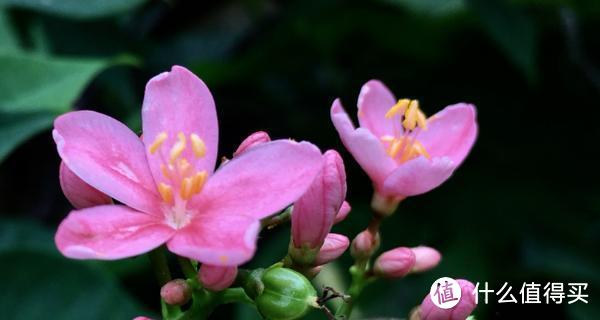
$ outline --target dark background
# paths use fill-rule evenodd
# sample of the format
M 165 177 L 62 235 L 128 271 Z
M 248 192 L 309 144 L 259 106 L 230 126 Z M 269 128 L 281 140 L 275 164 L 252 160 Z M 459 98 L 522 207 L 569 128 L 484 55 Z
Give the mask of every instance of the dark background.
M 353 115 L 360 86 L 373 77 L 384 81 L 398 97 L 418 98 L 425 113 L 432 114 L 450 104 L 463 101 L 477 105 L 480 134 L 470 156 L 450 180 L 430 193 L 403 201 L 398 212 L 383 224 L 383 249 L 424 244 L 439 248 L 444 257 L 438 269 L 397 281 L 380 282 L 367 288 L 357 314 L 366 317 L 382 316 L 402 318 L 424 298 L 433 280 L 443 275 L 487 283 L 496 291 L 507 281 L 517 296 L 523 282 L 588 282 L 589 304 L 533 305 L 499 305 L 494 294 L 489 305 L 480 304 L 475 313 L 479 319 L 600 319 L 599 297 L 600 191 L 597 148 L 600 135 L 600 1 L 488 0 L 277 1 L 86 1 L 57 1 L 49 7 L 41 1 L 0 0 L 0 302 L 3 318 L 109 319 L 158 314 L 158 288 L 145 256 L 116 262 L 75 262 L 58 255 L 51 239 L 58 223 L 71 210 L 58 185 L 58 158 L 50 132 L 52 118 L 71 109 L 95 109 L 125 122 L 134 130 L 140 131 L 140 110 L 145 81 L 176 64 L 188 67 L 208 84 L 216 100 L 220 126 L 220 155 L 231 155 L 240 141 L 252 131 L 267 130 L 272 137 L 310 140 L 325 150 L 332 147 L 342 152 L 348 172 L 349 200 L 354 209 L 349 218 L 333 230 L 353 236 L 364 228 L 369 218 L 368 204 L 372 190 L 368 179 L 341 144 L 328 116 L 331 102 L 338 96 Z M 267 266 L 285 254 L 289 228 L 264 232 L 256 259 L 249 266 Z M 259 318 L 250 308 L 220 308 L 214 317 Z M 337 280 L 326 272 L 319 281 L 344 288 L 348 274 Z M 344 270 L 352 263 L 348 255 L 331 268 Z M 309 316 L 317 319 L 325 317 L 315 312 Z

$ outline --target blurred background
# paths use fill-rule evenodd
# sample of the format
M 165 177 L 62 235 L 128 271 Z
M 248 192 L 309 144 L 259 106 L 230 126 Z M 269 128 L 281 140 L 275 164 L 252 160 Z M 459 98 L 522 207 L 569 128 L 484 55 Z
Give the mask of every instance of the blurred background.
M 600 319 L 600 257 L 600 196 L 598 139 L 600 135 L 600 2 L 593 0 L 496 0 L 242 1 L 110 0 L 0 0 L 0 310 L 4 319 L 126 319 L 136 315 L 159 316 L 159 291 L 146 256 L 114 262 L 83 262 L 64 259 L 53 246 L 53 232 L 70 209 L 57 183 L 59 159 L 50 132 L 54 117 L 73 109 L 92 109 L 111 115 L 140 132 L 140 111 L 144 85 L 153 76 L 177 64 L 188 67 L 208 84 L 216 100 L 220 125 L 220 155 L 229 156 L 244 137 L 257 130 L 267 130 L 272 137 L 310 140 L 324 149 L 335 148 L 343 154 L 348 172 L 349 200 L 354 209 L 349 218 L 333 230 L 353 236 L 366 226 L 369 218 L 368 204 L 372 190 L 368 179 L 341 144 L 329 118 L 329 105 L 338 96 L 353 114 L 361 85 L 373 77 L 382 80 L 400 97 L 418 98 L 425 113 L 432 114 L 450 104 L 463 101 L 477 104 L 480 135 L 471 155 L 448 182 L 428 194 L 403 201 L 398 212 L 384 223 L 382 249 L 425 244 L 439 248 L 444 257 L 439 267 L 428 273 L 396 281 L 380 282 L 367 288 L 356 316 L 405 318 L 411 308 L 420 303 L 434 280 L 444 275 L 488 284 L 495 291 L 508 281 L 517 297 L 523 282 L 587 282 L 590 303 L 551 305 L 498 304 L 495 294 L 474 313 L 481 319 Z M 258 254 L 248 267 L 265 266 L 285 255 L 290 230 L 286 227 L 263 233 Z M 348 284 L 347 273 L 334 277 L 335 270 L 342 272 L 352 263 L 347 253 L 340 262 L 329 267 L 317 280 L 342 289 Z M 245 306 L 218 308 L 215 318 L 257 319 L 259 315 Z M 323 315 L 314 311 L 308 318 L 323 319 Z

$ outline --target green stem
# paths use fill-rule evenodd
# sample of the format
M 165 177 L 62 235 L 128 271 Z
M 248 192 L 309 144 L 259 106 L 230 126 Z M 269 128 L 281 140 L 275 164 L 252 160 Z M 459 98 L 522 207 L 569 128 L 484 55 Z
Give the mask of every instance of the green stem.
M 219 304 L 226 304 L 240 302 L 248 304 L 254 305 L 254 301 L 247 296 L 243 289 L 238 287 L 239 288 L 229 288 L 217 293 L 217 297 Z
M 186 278 L 193 280 L 197 279 L 197 271 L 190 260 L 186 258 L 179 256 L 177 258 L 182 271 Z
M 288 222 L 291 218 L 292 208 L 292 206 L 291 206 L 287 208 L 282 212 L 274 216 L 265 219 L 261 221 L 261 228 L 273 229 L 274 228 L 281 224 Z
M 171 276 L 167 260 L 165 253 L 165 248 L 162 246 L 152 251 L 149 254 L 149 258 L 154 270 L 155 276 L 158 282 L 161 287 L 165 284 L 171 280 Z

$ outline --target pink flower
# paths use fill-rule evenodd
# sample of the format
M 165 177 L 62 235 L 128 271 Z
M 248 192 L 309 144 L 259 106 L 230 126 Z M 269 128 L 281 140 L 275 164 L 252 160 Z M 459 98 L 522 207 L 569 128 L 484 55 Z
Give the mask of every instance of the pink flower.
M 108 204 L 112 204 L 112 199 L 83 181 L 75 174 L 61 161 L 59 172 L 59 178 L 61 189 L 68 200 L 76 209 L 81 209 L 98 205 Z
M 143 132 L 142 140 L 123 124 L 110 117 L 91 111 L 78 111 L 65 114 L 55 120 L 53 134 L 59 154 L 67 167 L 84 182 L 124 205 L 102 205 L 71 212 L 59 226 L 55 239 L 56 244 L 61 253 L 69 258 L 113 260 L 133 256 L 147 252 L 165 243 L 169 250 L 179 255 L 213 265 L 233 266 L 246 262 L 253 256 L 261 219 L 283 209 L 302 195 L 322 167 L 321 153 L 310 143 L 285 140 L 274 141 L 258 146 L 234 159 L 213 174 L 217 156 L 218 128 L 216 112 L 213 98 L 204 83 L 187 69 L 176 66 L 170 71 L 156 76 L 147 84 L 142 112 Z
M 350 242 L 346 236 L 339 234 L 331 233 L 326 236 L 323 244 L 318 253 L 313 264 L 318 265 L 322 265 L 330 262 L 340 257 L 346 250 L 349 246 Z
M 372 180 L 377 193 L 385 197 L 403 198 L 428 192 L 443 183 L 463 161 L 474 143 L 477 133 L 477 126 L 474 105 L 460 103 L 448 107 L 427 119 L 419 107 L 418 101 L 405 99 L 397 100 L 393 95 L 380 81 L 371 80 L 363 86 L 358 99 L 358 119 L 361 126 L 356 130 L 348 114 L 344 110 L 339 100 L 335 100 L 331 109 L 331 117 L 343 143 Z
M 220 291 L 225 289 L 232 285 L 236 278 L 238 269 L 234 266 L 215 266 L 204 264 L 201 266 L 198 274 L 198 278 L 201 284 L 207 289 L 214 291 Z
M 336 224 L 346 219 L 346 218 L 351 210 L 351 208 L 350 204 L 346 201 L 344 201 L 341 206 L 338 212 L 335 217 L 334 222 L 334 224 Z
M 472 313 L 476 306 L 475 298 L 473 293 L 474 285 L 469 281 L 461 279 L 456 279 L 461 288 L 461 298 L 458 304 L 449 309 L 443 309 L 436 306 L 432 301 L 429 294 L 424 299 L 420 307 L 419 315 L 421 320 L 464 320 Z
M 329 233 L 334 222 L 336 216 L 341 207 L 346 195 L 346 176 L 343 162 L 339 154 L 334 150 L 328 150 L 323 156 L 323 168 L 304 195 L 294 203 L 291 220 L 292 226 L 292 240 L 294 247 L 299 248 L 317 249 L 321 247 L 325 238 Z
M 441 254 L 435 249 L 430 247 L 424 246 L 420 246 L 411 248 L 415 256 L 415 263 L 411 271 L 412 272 L 423 272 L 431 269 L 437 266 L 441 260 Z
M 376 275 L 379 276 L 389 278 L 400 278 L 409 273 L 415 264 L 415 255 L 410 248 L 403 247 L 399 247 L 385 252 L 376 259 L 373 270 Z

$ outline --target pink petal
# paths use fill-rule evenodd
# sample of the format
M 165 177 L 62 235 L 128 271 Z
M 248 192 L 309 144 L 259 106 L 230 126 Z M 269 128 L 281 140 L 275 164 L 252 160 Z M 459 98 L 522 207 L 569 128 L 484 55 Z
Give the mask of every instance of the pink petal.
M 137 211 L 121 205 L 103 205 L 85 209 L 73 211 L 62 221 L 55 236 L 55 242 L 60 252 L 67 257 L 75 259 L 89 259 L 112 260 L 135 256 L 149 251 L 161 245 L 171 237 L 175 231 L 166 225 L 157 217 Z
M 394 171 L 390 175 L 385 181 L 382 193 L 387 196 L 399 196 L 404 197 L 418 195 L 429 191 L 437 187 L 450 177 L 456 167 L 456 163 L 446 157 L 429 160 L 422 156 L 411 160 L 401 165 Z
M 177 137 L 180 132 L 184 134 L 187 140 L 187 146 L 180 157 L 187 159 L 198 171 L 205 170 L 211 175 L 215 167 L 217 157 L 218 139 L 218 124 L 214 100 L 207 86 L 195 75 L 185 68 L 175 65 L 170 72 L 161 73 L 150 80 L 146 87 L 142 111 L 143 129 L 143 140 L 147 150 L 147 154 L 152 172 L 157 183 L 164 180 L 160 167 L 163 159 L 169 159 L 169 151 L 177 141 Z M 205 142 L 206 154 L 202 157 L 196 158 L 190 143 L 190 136 L 193 132 Z M 162 132 L 167 133 L 168 137 L 163 143 L 159 150 L 154 154 L 150 154 L 148 149 Z
M 333 104 L 331 110 L 331 115 L 332 121 L 337 130 L 344 145 L 363 169 L 369 176 L 377 189 L 383 187 L 383 183 L 388 174 L 396 168 L 396 163 L 392 158 L 388 156 L 381 142 L 369 130 L 362 128 L 355 129 L 348 115 L 344 110 L 339 100 L 340 99 L 336 99 Z
M 200 261 L 202 263 L 209 264 L 215 266 L 236 266 L 244 263 L 251 259 L 255 252 L 257 236 L 260 228 L 260 223 L 258 219 L 246 216 L 238 215 L 223 215 L 207 212 L 204 214 L 196 216 L 192 222 L 182 229 L 178 230 L 177 234 L 167 243 L 169 250 L 179 255 Z
M 372 132 L 375 136 L 380 137 L 384 135 L 393 135 L 394 131 L 393 126 L 393 121 L 385 118 L 385 115 L 390 108 L 396 104 L 396 99 L 389 89 L 379 80 L 369 80 L 361 89 L 358 100 L 358 118 L 360 126 L 367 129 Z
M 346 251 L 350 244 L 349 239 L 345 236 L 340 234 L 330 233 L 326 237 L 324 242 L 317 255 L 315 259 L 315 265 L 322 265 L 330 262 L 338 258 Z
M 474 106 L 470 104 L 461 103 L 449 106 L 431 117 L 428 123 L 428 129 L 420 132 L 418 138 L 428 152 L 433 157 L 440 157 L 445 156 L 450 158 L 458 167 L 465 158 L 474 144 L 478 130 L 478 126 L 476 120 L 476 111 Z
M 344 201 L 341 206 L 334 220 L 334 224 L 336 224 L 346 219 L 351 210 L 351 208 L 350 204 L 346 201 Z
M 231 286 L 235 280 L 238 272 L 237 266 L 230 266 L 226 267 L 220 266 L 214 266 L 206 264 L 202 264 L 199 270 L 198 278 L 203 287 L 209 290 L 214 291 L 220 291 L 225 289 Z
M 74 173 L 61 161 L 59 172 L 59 178 L 61 189 L 68 200 L 75 208 L 79 209 L 96 206 L 97 205 L 110 204 L 112 203 L 112 199 L 83 181 Z
M 253 147 L 271 141 L 270 136 L 266 132 L 262 131 L 257 132 L 253 133 L 246 138 L 242 142 L 237 149 L 233 154 L 233 157 L 239 156 L 239 155 Z
M 138 136 L 123 124 L 108 116 L 92 111 L 77 111 L 67 113 L 57 118 L 54 123 L 53 135 L 59 154 L 66 165 L 80 178 L 93 187 L 115 199 L 131 207 L 150 214 L 154 213 L 159 204 L 159 198 L 146 160 L 144 147 Z
M 207 182 L 203 190 L 197 197 L 193 198 L 190 207 L 218 216 L 233 215 L 244 215 L 260 219 L 266 217 L 283 209 L 296 200 L 305 192 L 322 166 L 322 159 L 321 154 L 317 147 L 307 142 L 295 142 L 287 140 L 277 140 L 254 147 L 231 160 L 217 171 Z

